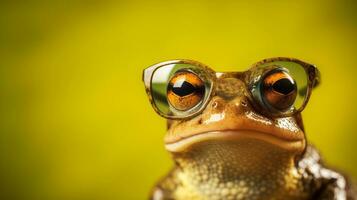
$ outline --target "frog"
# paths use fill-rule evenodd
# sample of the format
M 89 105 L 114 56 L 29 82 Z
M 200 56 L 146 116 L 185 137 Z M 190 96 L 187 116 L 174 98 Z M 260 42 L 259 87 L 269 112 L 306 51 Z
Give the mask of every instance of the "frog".
M 167 130 L 164 139 L 164 145 L 174 161 L 174 166 L 164 177 L 159 180 L 150 193 L 149 200 L 218 200 L 222 199 L 229 200 L 288 200 L 292 199 L 343 200 L 354 200 L 356 196 L 350 178 L 338 171 L 328 167 L 324 163 L 318 150 L 311 144 L 307 140 L 301 112 L 306 106 L 312 91 L 321 82 L 319 70 L 313 65 L 294 58 L 278 57 L 265 59 L 254 64 L 247 70 L 242 72 L 216 72 L 208 66 L 193 60 L 172 60 L 156 64 L 144 70 L 143 79 L 147 93 L 155 111 L 167 120 Z

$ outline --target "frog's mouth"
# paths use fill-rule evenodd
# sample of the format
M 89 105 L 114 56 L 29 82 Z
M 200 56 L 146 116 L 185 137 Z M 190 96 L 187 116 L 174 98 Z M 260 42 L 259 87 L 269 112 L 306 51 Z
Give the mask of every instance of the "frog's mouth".
M 165 145 L 166 149 L 171 152 L 176 153 L 187 151 L 189 151 L 189 149 L 197 144 L 210 141 L 216 142 L 223 141 L 234 141 L 246 139 L 250 139 L 257 140 L 269 143 L 273 145 L 289 151 L 298 152 L 303 152 L 305 146 L 305 142 L 304 138 L 297 137 L 293 138 L 283 137 L 279 137 L 275 134 L 256 131 L 250 130 L 227 130 L 221 131 L 212 131 L 194 134 L 187 137 L 181 138 L 175 141 L 167 141 Z

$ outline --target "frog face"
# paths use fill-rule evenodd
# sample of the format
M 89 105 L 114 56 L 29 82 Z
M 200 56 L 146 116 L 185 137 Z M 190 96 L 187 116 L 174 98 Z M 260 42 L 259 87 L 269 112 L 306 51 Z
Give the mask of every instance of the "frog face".
M 178 60 L 163 62 L 148 68 L 144 71 L 143 78 L 149 98 L 156 112 L 160 115 L 168 119 L 168 129 L 164 140 L 166 149 L 173 153 L 189 152 L 193 148 L 205 143 L 226 142 L 240 143 L 245 140 L 256 141 L 260 144 L 263 142 L 298 155 L 303 152 L 306 145 L 306 141 L 300 113 L 306 105 L 310 96 L 312 88 L 318 84 L 319 78 L 318 70 L 312 65 L 296 59 L 279 57 L 266 59 L 251 66 L 246 72 L 216 72 L 209 67 L 199 62 L 188 60 Z

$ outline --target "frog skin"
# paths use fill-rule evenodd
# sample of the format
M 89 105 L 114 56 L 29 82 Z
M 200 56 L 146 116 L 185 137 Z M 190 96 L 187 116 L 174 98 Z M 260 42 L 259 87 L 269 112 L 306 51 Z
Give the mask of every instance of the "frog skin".
M 277 200 L 300 199 L 336 200 L 355 199 L 350 183 L 345 176 L 324 166 L 316 149 L 307 143 L 307 141 L 300 112 L 288 117 L 275 118 L 266 116 L 253 106 L 247 97 L 248 91 L 246 85 L 233 73 L 227 73 L 221 74 L 217 73 L 217 87 L 216 92 L 202 112 L 198 115 L 189 119 L 171 119 L 167 121 L 167 133 L 164 139 L 165 147 L 172 155 L 175 165 L 169 173 L 159 181 L 152 191 L 150 199 L 155 200 L 169 199 L 182 200 L 221 199 L 234 200 L 247 199 L 251 200 L 272 199 Z

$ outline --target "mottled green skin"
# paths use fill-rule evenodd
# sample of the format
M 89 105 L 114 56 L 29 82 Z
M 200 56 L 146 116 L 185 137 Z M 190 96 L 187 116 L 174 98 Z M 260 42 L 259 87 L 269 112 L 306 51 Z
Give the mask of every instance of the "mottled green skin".
M 242 138 L 222 138 L 218 140 L 198 140 L 192 145 L 179 152 L 171 152 L 176 165 L 169 174 L 160 181 L 154 188 L 151 195 L 151 199 L 156 200 L 168 199 L 183 200 L 217 200 L 221 199 L 236 200 L 246 199 L 252 200 L 256 199 L 279 200 L 299 199 L 338 200 L 355 199 L 348 182 L 344 176 L 323 166 L 317 151 L 306 143 L 306 139 L 300 114 L 282 118 L 271 118 L 261 114 L 258 108 L 251 106 L 246 86 L 236 73 L 227 73 L 217 77 L 217 85 L 216 92 L 203 112 L 199 115 L 193 118 L 185 120 L 169 120 L 167 133 L 164 143 L 169 144 L 180 140 L 211 131 L 217 131 L 218 136 L 226 130 L 235 130 L 237 134 L 247 129 L 266 134 L 281 139 L 278 143 L 258 138 L 244 137 L 249 133 L 244 133 Z M 298 141 L 295 145 L 291 145 L 292 140 Z

